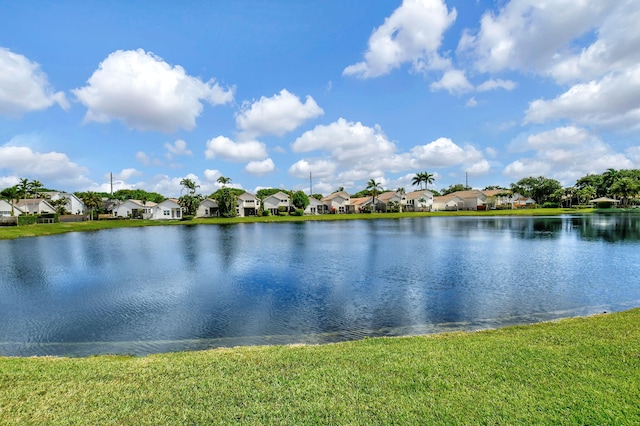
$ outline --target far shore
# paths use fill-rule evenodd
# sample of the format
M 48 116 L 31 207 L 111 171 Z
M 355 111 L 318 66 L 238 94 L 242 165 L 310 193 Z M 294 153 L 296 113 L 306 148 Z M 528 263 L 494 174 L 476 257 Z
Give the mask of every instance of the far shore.
M 397 213 L 345 214 L 327 214 L 304 216 L 257 216 L 226 218 L 196 218 L 189 220 L 152 220 L 130 219 L 94 220 L 93 221 L 15 226 L 6 226 L 0 227 L 0 240 L 28 237 L 54 235 L 71 232 L 92 231 L 106 229 L 147 226 L 214 224 L 261 223 L 286 222 L 355 220 L 392 219 L 447 216 L 473 216 L 482 217 L 505 216 L 548 216 L 586 214 L 603 211 L 608 213 L 619 211 L 618 209 L 605 211 L 592 208 L 575 209 L 571 208 L 541 208 L 533 209 L 474 211 L 407 212 Z

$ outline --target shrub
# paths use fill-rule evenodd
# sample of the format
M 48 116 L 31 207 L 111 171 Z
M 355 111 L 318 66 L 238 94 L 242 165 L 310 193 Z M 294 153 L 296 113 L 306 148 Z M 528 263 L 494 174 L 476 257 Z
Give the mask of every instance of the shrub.
M 546 202 L 541 206 L 544 208 L 559 208 L 560 206 L 560 204 L 556 202 Z
M 267 217 L 265 216 L 270 216 L 270 214 L 271 214 L 269 210 L 263 210 L 261 214 L 263 215 L 261 216 Z
M 293 216 L 303 216 L 304 214 L 304 210 L 302 209 L 297 209 L 292 213 L 290 214 Z
M 38 216 L 34 215 L 21 215 L 19 216 L 18 217 L 18 225 L 29 225 L 37 223 Z
M 184 221 L 190 221 L 194 219 L 194 216 L 192 215 L 183 215 L 181 219 L 179 220 Z

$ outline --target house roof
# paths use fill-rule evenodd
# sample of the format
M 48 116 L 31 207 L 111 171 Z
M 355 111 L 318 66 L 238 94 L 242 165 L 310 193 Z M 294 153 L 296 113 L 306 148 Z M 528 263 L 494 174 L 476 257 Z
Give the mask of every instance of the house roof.
M 368 204 L 372 202 L 372 197 L 359 197 L 357 198 L 351 198 L 350 200 L 350 204 L 356 206 L 362 206 Z
M 481 191 L 485 196 L 490 197 L 498 196 L 500 194 L 511 194 L 512 192 L 511 190 L 505 189 L 496 189 L 494 190 L 485 190 Z
M 416 200 L 426 196 L 427 197 L 433 197 L 433 193 L 431 191 L 427 190 L 420 190 L 416 191 L 413 191 L 406 194 L 406 199 L 409 200 Z
M 467 198 L 480 198 L 478 197 L 486 198 L 486 196 L 482 191 L 478 190 L 466 190 L 462 191 L 457 191 L 447 195 L 453 195 L 458 196 L 458 197 L 463 199 Z
M 248 192 L 245 192 L 238 196 L 239 201 L 240 200 L 253 200 L 257 199 L 256 195 L 252 194 Z
M 270 195 L 265 198 L 264 200 L 266 200 L 270 198 L 275 198 L 279 201 L 289 201 L 290 198 L 289 195 L 281 191 L 278 192 Z
M 149 208 L 157 206 L 157 203 L 151 201 L 147 201 L 145 205 L 141 200 L 132 199 L 128 199 L 130 200 L 126 200 L 120 205 L 122 205 L 128 202 L 135 204 L 140 207 L 143 208 Z
M 344 191 L 337 191 L 323 198 L 322 201 L 330 201 L 334 199 L 339 197 L 348 200 L 350 199 L 350 195 Z
M 377 196 L 376 198 L 380 200 L 380 201 L 387 202 L 393 198 L 396 197 L 401 200 L 403 198 L 396 192 L 391 191 L 387 191 Z
M 619 200 L 618 200 L 606 197 L 601 197 L 594 199 L 590 200 L 590 203 L 607 202 L 615 203 L 619 203 L 621 201 Z
M 463 201 L 463 199 L 453 193 L 442 196 L 438 196 L 433 198 L 434 203 L 443 203 L 445 204 L 451 201 L 460 202 L 458 201 Z
M 42 198 L 34 198 L 30 199 L 19 199 L 15 205 L 16 206 L 20 207 L 37 206 L 41 204 L 39 203 L 44 203 L 48 205 L 49 207 L 53 208 L 46 199 Z

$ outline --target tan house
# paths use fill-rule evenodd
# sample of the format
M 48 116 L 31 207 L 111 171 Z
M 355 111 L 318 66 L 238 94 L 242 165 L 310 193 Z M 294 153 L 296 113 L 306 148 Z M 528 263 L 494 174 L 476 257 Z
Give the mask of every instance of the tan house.
M 350 209 L 350 195 L 344 191 L 337 191 L 322 199 L 322 202 L 325 207 L 325 211 L 329 213 L 347 213 L 351 210 L 352 211 L 356 211 L 351 207 Z
M 433 207 L 434 200 L 434 196 L 432 192 L 426 189 L 424 190 L 413 191 L 406 194 L 405 199 L 405 211 L 431 211 Z
M 248 192 L 245 192 L 237 198 L 236 212 L 239 217 L 256 216 L 258 212 L 260 205 L 260 201 L 255 195 Z
M 199 205 L 196 214 L 197 217 L 215 217 L 219 216 L 219 205 L 217 201 L 209 198 L 205 198 L 207 199 L 202 200 Z
M 46 199 L 42 198 L 35 198 L 31 199 L 20 199 L 13 205 L 18 208 L 25 214 L 34 214 L 55 213 L 55 209 Z
M 262 205 L 264 210 L 269 212 L 273 215 L 279 215 L 280 208 L 284 208 L 288 212 L 291 207 L 290 199 L 289 195 L 281 191 L 280 191 L 276 193 L 265 197 L 262 201 Z

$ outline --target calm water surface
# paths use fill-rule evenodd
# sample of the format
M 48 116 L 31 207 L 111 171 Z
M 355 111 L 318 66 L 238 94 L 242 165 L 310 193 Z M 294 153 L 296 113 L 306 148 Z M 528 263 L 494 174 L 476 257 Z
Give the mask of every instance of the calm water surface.
M 175 226 L 120 229 L 0 241 L 0 355 L 57 355 L 80 356 L 101 353 L 140 354 L 254 344 L 322 343 L 376 336 L 421 334 L 460 329 L 471 330 L 640 307 L 640 215 L 598 216 L 525 218 L 432 217 L 391 220 Z

